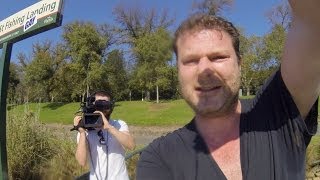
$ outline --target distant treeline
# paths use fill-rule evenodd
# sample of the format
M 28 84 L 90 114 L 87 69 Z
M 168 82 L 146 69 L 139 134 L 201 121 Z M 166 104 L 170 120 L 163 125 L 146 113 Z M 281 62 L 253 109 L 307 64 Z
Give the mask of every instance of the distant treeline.
M 115 24 L 96 24 L 89 22 L 75 21 L 64 26 L 61 38 L 55 44 L 46 40 L 33 44 L 33 48 L 30 54 L 21 53 L 11 61 L 8 94 L 8 101 L 13 103 L 36 102 L 70 102 L 83 100 L 87 93 L 91 93 L 96 90 L 110 90 L 116 100 L 138 100 L 175 99 L 180 98 L 177 76 L 176 61 L 172 49 L 173 31 L 171 27 L 177 23 L 167 11 L 158 11 L 154 9 L 144 9 L 120 6 L 115 7 L 113 12 Z M 288 5 L 282 4 L 271 10 L 267 17 L 271 21 L 270 32 L 261 37 L 255 36 L 247 36 L 241 29 L 241 44 L 240 49 L 242 57 L 241 63 L 242 67 L 242 76 L 241 83 L 244 95 L 254 94 L 268 76 L 278 67 L 287 30 L 290 26 L 290 18 L 286 18 L 285 13 L 278 13 L 286 10 L 290 14 L 289 10 L 285 9 Z M 221 1 L 205 0 L 195 6 L 194 11 L 200 11 L 215 14 L 223 10 L 225 6 L 230 5 L 231 0 L 226 5 L 223 0 L 221 5 L 207 2 L 219 2 Z

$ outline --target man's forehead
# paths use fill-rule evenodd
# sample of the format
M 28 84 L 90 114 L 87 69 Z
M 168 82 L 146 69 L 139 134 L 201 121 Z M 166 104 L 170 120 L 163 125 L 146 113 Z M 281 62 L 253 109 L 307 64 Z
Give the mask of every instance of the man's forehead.
M 105 96 L 96 95 L 95 98 L 95 100 L 109 100 L 109 97 Z
M 215 39 L 220 40 L 222 39 L 224 34 L 227 34 L 223 31 L 214 29 L 203 29 L 199 30 L 195 29 L 195 30 L 188 31 L 182 34 L 180 38 L 178 39 L 182 39 L 192 37 L 199 39 L 205 39 L 203 40 L 210 39 Z

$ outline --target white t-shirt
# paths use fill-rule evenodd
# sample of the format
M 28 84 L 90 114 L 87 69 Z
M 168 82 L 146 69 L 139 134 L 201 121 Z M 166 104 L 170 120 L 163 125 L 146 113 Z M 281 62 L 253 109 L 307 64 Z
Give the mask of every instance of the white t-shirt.
M 97 133 L 97 130 L 90 130 L 92 131 L 87 131 L 86 135 L 89 147 L 88 148 L 89 153 L 88 156 L 88 161 L 90 164 L 90 180 L 129 180 L 125 160 L 125 151 L 121 144 L 119 143 L 113 135 L 109 133 L 105 130 L 102 130 L 105 141 L 105 146 L 99 143 L 100 138 Z M 120 131 L 125 131 L 129 132 L 128 126 L 124 121 L 120 120 L 115 120 L 109 119 L 110 126 L 111 125 Z M 80 135 L 78 132 L 77 138 L 77 142 L 79 142 Z

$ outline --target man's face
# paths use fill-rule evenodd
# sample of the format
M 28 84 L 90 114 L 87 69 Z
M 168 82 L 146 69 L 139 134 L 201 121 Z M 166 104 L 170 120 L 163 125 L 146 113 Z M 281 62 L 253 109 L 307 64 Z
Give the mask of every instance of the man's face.
M 240 83 L 240 64 L 233 47 L 231 38 L 225 31 L 209 30 L 203 30 L 195 32 L 186 32 L 179 37 L 177 42 L 178 62 L 178 76 L 182 94 L 187 102 L 194 110 L 199 115 L 208 116 L 212 115 L 217 116 L 224 115 L 230 111 L 237 100 Z
M 95 101 L 101 100 L 108 101 L 110 100 L 110 98 L 106 96 L 102 96 L 96 95 L 95 97 Z M 101 112 L 104 113 L 106 115 L 108 115 L 110 111 L 111 110 L 106 110 Z

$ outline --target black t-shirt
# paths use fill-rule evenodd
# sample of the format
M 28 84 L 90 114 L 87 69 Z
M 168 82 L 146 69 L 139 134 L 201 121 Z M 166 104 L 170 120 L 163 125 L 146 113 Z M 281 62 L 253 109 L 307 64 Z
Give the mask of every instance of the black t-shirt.
M 301 118 L 300 114 L 294 102 L 281 77 L 280 71 L 277 71 L 265 84 L 255 98 L 251 100 L 241 101 L 242 111 L 240 118 L 240 155 L 243 180 L 264 180 L 284 180 L 305 179 L 305 158 L 306 148 L 312 137 L 317 131 L 318 101 L 314 104 L 305 121 Z M 189 124 L 165 136 L 155 140 L 142 152 L 137 167 L 137 180 L 201 180 L 226 179 L 222 171 L 211 156 L 207 147 L 197 130 L 193 119 Z

